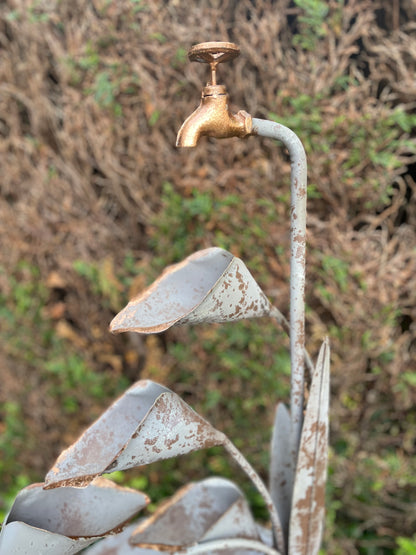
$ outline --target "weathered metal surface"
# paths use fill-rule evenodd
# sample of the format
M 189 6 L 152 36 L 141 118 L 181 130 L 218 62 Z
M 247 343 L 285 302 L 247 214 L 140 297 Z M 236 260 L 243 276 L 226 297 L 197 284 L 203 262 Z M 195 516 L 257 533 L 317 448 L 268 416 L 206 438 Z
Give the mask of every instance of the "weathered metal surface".
M 290 294 L 290 328 L 291 364 L 291 396 L 290 411 L 292 426 L 292 455 L 295 463 L 300 440 L 300 436 L 302 428 L 304 396 L 304 356 L 305 334 L 305 271 L 306 249 L 306 211 L 307 189 L 307 164 L 305 151 L 299 137 L 290 129 L 281 124 L 265 120 L 253 118 L 253 134 L 282 141 L 289 151 L 291 163 L 291 225 Z
M 110 330 L 114 333 L 133 331 L 141 333 L 156 333 L 164 331 L 172 326 L 186 323 L 223 322 L 259 317 L 269 314 L 271 305 L 242 261 L 223 249 L 215 247 L 196 252 L 181 263 L 168 267 L 152 285 L 137 297 L 130 301 L 126 307 L 114 318 L 110 325 Z
M 229 538 L 225 539 L 204 541 L 189 548 L 180 551 L 180 555 L 196 555 L 203 552 L 207 555 L 256 555 L 259 553 L 265 553 L 269 555 L 280 555 L 277 551 L 272 548 L 272 540 L 270 530 L 257 526 L 260 536 L 259 540 L 243 538 Z M 121 533 L 111 537 L 106 538 L 85 550 L 85 553 L 89 555 L 154 555 L 162 551 L 157 548 L 153 549 L 134 546 L 130 545 L 130 537 L 133 531 L 137 526 L 137 524 L 126 527 Z
M 77 441 L 60 455 L 45 479 L 47 487 L 56 487 L 64 485 L 86 485 L 96 476 L 106 472 L 125 469 L 188 453 L 195 450 L 222 444 L 225 437 L 194 411 L 174 393 L 165 387 L 145 379 L 136 383 L 121 397 L 95 422 L 85 431 Z
M 54 487 L 62 485 L 75 485 L 82 486 L 88 484 L 96 476 L 104 472 L 129 441 L 158 396 L 171 390 L 151 381 L 144 380 L 137 382 L 132 386 L 103 413 L 80 437 L 75 443 L 61 453 L 51 470 L 47 474 L 45 480 L 48 487 Z
M 243 262 L 239 259 L 234 257 L 224 273 L 201 304 L 196 309 L 183 319 L 182 323 L 198 323 L 205 322 L 209 323 L 234 321 L 244 319 L 261 317 L 269 314 L 271 306 L 268 300 L 255 281 Z
M 131 545 L 129 540 L 132 533 L 137 526 L 137 522 L 135 524 L 127 526 L 123 531 L 116 535 L 108 537 L 96 543 L 92 546 L 85 550 L 84 554 L 91 555 L 155 555 L 155 550 L 140 548 Z
M 0 536 L 0 555 L 45 554 L 69 554 L 76 553 L 99 538 L 118 531 L 122 525 L 148 504 L 149 500 L 144 494 L 130 489 L 120 487 L 108 480 L 100 478 L 86 488 L 74 488 L 70 487 L 48 490 L 44 490 L 44 483 L 31 485 L 19 492 L 11 509 L 5 520 Z
M 167 392 L 161 394 L 155 401 L 153 405 L 126 446 L 106 471 L 120 470 L 151 463 L 159 460 L 176 457 L 200 449 L 204 449 L 224 443 L 224 435 L 215 429 L 178 396 L 172 392 Z
M 130 543 L 143 547 L 167 551 L 183 549 L 200 542 L 238 537 L 259 540 L 258 531 L 242 493 L 232 482 L 221 478 L 209 478 L 200 482 L 190 484 L 181 489 L 167 502 L 163 505 L 148 519 L 139 525 L 132 535 Z
M 294 487 L 289 534 L 289 555 L 314 555 L 319 552 L 323 530 L 325 506 L 325 488 L 327 471 L 328 451 L 329 417 L 330 347 L 327 338 L 321 347 L 311 387 L 310 395 L 307 406 L 302 434 Z
M 271 447 L 270 478 L 270 493 L 279 516 L 285 539 L 285 545 L 288 545 L 288 534 L 294 475 L 293 460 L 291 452 L 291 440 L 290 436 L 291 428 L 290 416 L 286 407 L 283 403 L 279 403 L 276 410 L 275 421 L 272 438 Z
M 258 474 L 242 454 L 226 436 L 223 446 L 246 474 L 255 486 L 263 498 L 270 516 L 274 540 L 274 545 L 284 553 L 285 551 L 285 543 L 283 531 L 277 511 L 270 494 L 264 483 Z
M 79 552 L 85 547 L 97 540 L 89 538 L 72 539 L 37 528 L 33 527 L 21 522 L 14 522 L 3 527 L 0 537 L 0 555 L 32 555 L 36 554 L 49 555 L 71 555 Z

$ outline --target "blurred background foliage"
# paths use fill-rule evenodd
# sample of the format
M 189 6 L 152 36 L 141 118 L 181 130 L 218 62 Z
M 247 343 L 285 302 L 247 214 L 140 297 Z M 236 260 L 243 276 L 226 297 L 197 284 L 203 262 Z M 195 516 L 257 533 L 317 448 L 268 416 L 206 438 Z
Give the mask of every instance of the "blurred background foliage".
M 416 49 L 415 0 L 232 0 L 199 2 L 136 0 L 6 0 L 0 4 L 0 378 L 0 508 L 3 516 L 18 489 L 42 478 L 57 456 L 126 387 L 139 378 L 151 378 L 170 387 L 231 437 L 267 481 L 268 447 L 276 400 L 288 401 L 289 361 L 287 339 L 267 319 L 231 325 L 173 329 L 157 337 L 109 336 L 108 323 L 130 297 L 152 281 L 164 267 L 200 248 L 218 245 L 243 258 L 267 294 L 282 311 L 288 314 L 289 236 L 289 160 L 283 148 L 266 139 L 216 141 L 204 138 L 196 149 L 181 151 L 173 147 L 180 123 L 197 107 L 207 68 L 187 62 L 186 52 L 193 43 L 221 39 L 238 43 L 243 55 L 218 71 L 220 80 L 228 85 L 232 109 L 245 109 L 256 117 L 275 119 L 294 129 L 305 145 L 309 161 L 308 218 L 307 343 L 315 357 L 323 335 L 329 334 L 332 346 L 331 445 L 325 554 L 416 554 L 416 354 L 416 230 L 415 185 L 416 163 Z M 188 480 L 216 473 L 237 479 L 246 490 L 258 519 L 266 516 L 261 501 L 219 448 L 116 476 L 117 480 L 146 490 L 155 504 Z

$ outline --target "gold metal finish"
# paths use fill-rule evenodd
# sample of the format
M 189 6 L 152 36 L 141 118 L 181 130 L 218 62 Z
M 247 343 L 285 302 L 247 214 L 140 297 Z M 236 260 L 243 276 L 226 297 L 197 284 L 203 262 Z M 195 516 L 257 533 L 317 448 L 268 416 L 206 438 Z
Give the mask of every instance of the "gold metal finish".
M 210 64 L 211 72 L 211 85 L 216 85 L 216 70 L 219 63 L 232 60 L 240 54 L 240 49 L 236 44 L 225 42 L 207 42 L 195 45 L 191 48 L 188 54 L 189 60 L 204 63 Z
M 240 51 L 239 47 L 232 43 L 222 42 L 208 42 L 195 45 L 190 49 L 188 56 L 190 60 L 209 64 L 211 69 L 211 83 L 203 88 L 201 102 L 199 106 L 185 121 L 180 129 L 177 137 L 176 146 L 183 147 L 194 147 L 201 136 L 205 135 L 217 138 L 244 137 L 252 133 L 252 117 L 246 112 L 241 110 L 236 114 L 231 114 L 228 105 L 228 96 L 225 85 L 217 85 L 217 67 L 219 63 L 231 60 L 238 56 Z

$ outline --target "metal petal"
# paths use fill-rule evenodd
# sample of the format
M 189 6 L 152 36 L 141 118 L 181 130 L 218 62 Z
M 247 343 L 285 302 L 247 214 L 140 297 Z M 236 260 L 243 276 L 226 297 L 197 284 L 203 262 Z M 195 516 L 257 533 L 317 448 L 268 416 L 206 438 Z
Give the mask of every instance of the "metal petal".
M 17 496 L 0 534 L 0 555 L 6 555 L 28 553 L 54 553 L 59 554 L 76 553 L 102 536 L 116 532 L 121 526 L 149 503 L 148 497 L 141 493 L 127 488 L 122 488 L 108 480 L 99 477 L 94 483 L 85 488 L 68 487 L 56 489 L 44 490 L 44 483 L 27 486 Z
M 259 540 L 258 531 L 242 493 L 232 482 L 221 478 L 210 478 L 205 480 L 185 486 L 163 505 L 148 519 L 139 525 L 132 536 L 131 543 L 143 547 L 164 550 L 172 550 L 185 548 L 201 542 L 226 538 L 241 537 Z
M 56 487 L 64 485 L 85 485 L 98 475 L 116 470 L 122 470 L 181 455 L 200 449 L 222 444 L 225 436 L 215 429 L 169 389 L 150 381 L 144 380 L 136 383 L 121 397 L 94 423 L 88 428 L 74 444 L 63 452 L 45 478 L 47 487 Z
M 220 539 L 219 540 L 205 541 L 189 548 L 178 552 L 169 550 L 169 553 L 180 553 L 183 555 L 199 554 L 210 555 L 257 555 L 262 552 L 268 555 L 279 555 L 279 552 L 271 548 L 270 544 L 261 540 L 255 540 L 243 538 Z M 84 551 L 89 555 L 153 555 L 161 552 L 159 548 L 152 549 L 133 546 L 128 542 L 132 531 L 135 526 L 129 526 L 119 534 L 105 539 L 98 542 L 93 546 Z
M 73 539 L 33 527 L 21 522 L 13 522 L 4 527 L 0 535 L 0 555 L 31 555 L 35 554 L 50 555 L 71 555 L 79 552 L 85 547 L 96 541 L 97 538 L 89 539 L 81 538 L 77 539 Z
M 127 445 L 106 471 L 122 470 L 185 454 L 197 450 L 224 444 L 224 435 L 211 426 L 211 424 L 199 415 L 177 395 L 172 392 L 167 392 L 160 395 Z
M 320 351 L 313 379 L 305 416 L 298 459 L 293 496 L 289 537 L 289 555 L 316 555 L 319 551 L 322 537 L 325 505 L 325 489 L 327 470 L 328 453 L 330 354 L 329 342 L 326 338 Z
M 89 555 L 155 555 L 155 550 L 140 548 L 131 545 L 129 541 L 132 533 L 135 528 L 137 528 L 137 524 L 133 524 L 128 526 L 119 534 L 101 540 L 89 548 L 84 552 Z
M 125 447 L 159 395 L 170 390 L 149 380 L 143 380 L 137 382 L 132 386 L 105 411 L 78 439 L 75 443 L 61 453 L 51 470 L 47 474 L 45 480 L 47 487 L 55 487 L 65 485 L 84 486 L 91 482 L 95 477 L 103 473 Z
M 258 529 L 251 514 L 249 507 L 245 498 L 241 497 L 233 503 L 230 507 L 214 525 L 207 532 L 201 540 L 202 542 L 226 538 L 240 537 L 241 538 L 259 539 Z
M 141 333 L 156 333 L 161 332 L 176 324 L 211 322 L 223 322 L 263 316 L 270 312 L 271 307 L 269 302 L 242 261 L 223 249 L 214 247 L 196 252 L 180 263 L 169 267 L 162 274 L 151 286 L 138 296 L 130 301 L 126 307 L 114 318 L 110 325 L 110 330 L 114 333 L 133 331 Z
M 283 403 L 279 403 L 276 410 L 271 447 L 270 480 L 270 493 L 279 515 L 284 534 L 286 545 L 287 545 L 290 514 L 293 486 L 293 461 L 291 451 L 290 435 L 291 429 L 290 415 L 286 407 Z

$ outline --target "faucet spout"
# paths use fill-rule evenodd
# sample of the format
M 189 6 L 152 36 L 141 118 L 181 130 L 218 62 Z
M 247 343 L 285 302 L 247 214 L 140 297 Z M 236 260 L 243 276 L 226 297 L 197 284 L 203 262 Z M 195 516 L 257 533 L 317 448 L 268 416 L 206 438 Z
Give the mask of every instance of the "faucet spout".
M 228 107 L 228 95 L 224 86 L 220 85 L 208 85 L 203 89 L 201 102 L 199 106 L 185 121 L 178 132 L 176 144 L 177 147 L 195 147 L 200 137 L 204 135 L 217 138 L 239 137 L 241 138 L 250 135 L 252 131 L 252 118 L 248 113 L 242 110 L 235 114 L 231 114 Z

